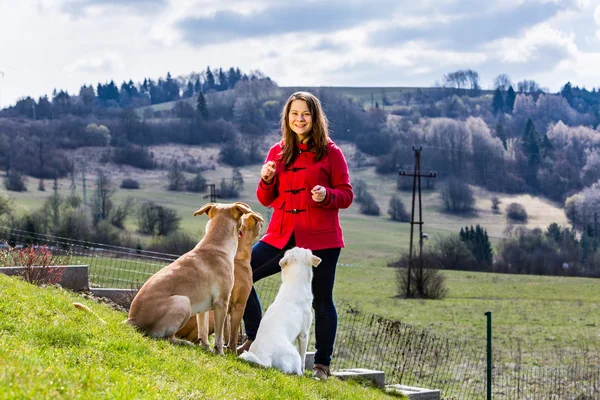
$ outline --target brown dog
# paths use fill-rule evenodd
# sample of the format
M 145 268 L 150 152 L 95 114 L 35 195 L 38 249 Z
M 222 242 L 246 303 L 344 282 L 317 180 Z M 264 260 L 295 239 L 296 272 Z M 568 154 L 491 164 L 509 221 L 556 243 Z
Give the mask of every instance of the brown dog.
M 242 216 L 242 224 L 239 232 L 238 245 L 234 263 L 234 272 L 235 280 L 230 299 L 228 313 L 231 318 L 226 320 L 224 334 L 229 350 L 235 350 L 242 318 L 248 297 L 252 287 L 252 271 L 250 263 L 253 243 L 259 234 L 264 220 L 259 213 L 253 212 Z M 193 342 L 200 341 L 204 347 L 208 347 L 208 337 L 213 331 L 213 312 L 200 313 L 195 317 L 190 318 L 185 326 L 177 332 L 177 336 Z
M 194 216 L 206 213 L 209 218 L 206 228 L 206 233 L 202 240 L 190 251 L 156 273 L 143 285 L 132 302 L 127 323 L 139 327 L 152 337 L 165 338 L 176 344 L 192 344 L 187 341 L 175 338 L 175 333 L 182 328 L 192 315 L 215 308 L 215 348 L 218 354 L 223 354 L 223 328 L 230 296 L 234 281 L 234 259 L 238 243 L 238 235 L 242 215 L 253 212 L 245 203 L 237 202 L 233 204 L 208 203 L 195 212 Z

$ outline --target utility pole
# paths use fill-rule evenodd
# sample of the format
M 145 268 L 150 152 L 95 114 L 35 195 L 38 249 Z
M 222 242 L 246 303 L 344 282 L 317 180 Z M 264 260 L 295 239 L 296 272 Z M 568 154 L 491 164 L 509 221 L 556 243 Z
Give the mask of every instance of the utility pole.
M 413 258 L 413 239 L 414 225 L 419 225 L 419 268 L 418 270 L 419 282 L 422 282 L 423 274 L 423 260 L 422 256 L 423 242 L 423 236 L 422 227 L 423 223 L 422 216 L 421 178 L 421 177 L 430 178 L 435 178 L 437 174 L 434 172 L 430 172 L 426 174 L 421 174 L 420 165 L 420 158 L 422 149 L 422 145 L 417 150 L 414 145 L 412 148 L 415 153 L 414 169 L 412 175 L 405 170 L 400 170 L 398 175 L 405 176 L 413 176 L 413 189 L 412 200 L 410 237 L 408 271 L 406 291 L 405 298 L 411 298 L 411 281 Z M 415 222 L 415 199 L 417 190 L 418 188 L 418 194 L 419 220 Z M 421 292 L 422 288 L 418 287 L 418 291 Z
M 75 173 L 74 162 L 72 163 L 71 174 L 71 183 L 70 187 L 71 193 L 71 195 L 74 199 L 76 192 Z
M 206 185 L 210 190 L 210 194 L 208 195 L 204 195 L 203 198 L 210 198 L 210 202 L 212 203 L 216 203 L 216 197 L 217 199 L 215 188 L 215 184 L 206 184 Z
M 85 167 L 82 171 L 82 179 L 83 197 L 83 204 L 86 205 L 87 205 L 86 192 L 86 182 L 85 171 Z

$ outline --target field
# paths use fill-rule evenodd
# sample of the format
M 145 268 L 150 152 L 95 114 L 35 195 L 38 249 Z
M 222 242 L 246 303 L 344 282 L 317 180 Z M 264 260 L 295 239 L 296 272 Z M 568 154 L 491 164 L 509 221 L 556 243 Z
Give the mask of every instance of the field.
M 600 305 L 599 287 L 595 280 L 502 275 L 456 272 L 446 272 L 450 294 L 444 301 L 396 300 L 395 272 L 386 265 L 408 248 L 410 224 L 391 222 L 386 213 L 389 200 L 393 194 L 400 194 L 406 207 L 410 209 L 411 192 L 397 192 L 395 175 L 380 177 L 371 168 L 351 169 L 351 179 L 364 179 L 380 207 L 383 215 L 370 218 L 359 213 L 357 203 L 340 213 L 347 247 L 342 252 L 335 293 L 339 299 L 354 303 L 365 310 L 456 336 L 466 335 L 483 339 L 485 321 L 482 313 L 489 309 L 494 312 L 495 334 L 504 347 L 520 345 L 531 351 L 554 346 L 578 347 L 582 340 L 597 341 L 596 327 L 600 324 L 594 316 Z M 138 201 L 151 200 L 176 210 L 181 219 L 181 228 L 201 238 L 207 218 L 192 216 L 193 212 L 208 201 L 204 194 L 166 191 L 166 171 L 142 171 L 127 167 L 104 166 L 99 163 L 100 153 L 85 148 L 77 157 L 88 161 L 86 196 L 90 201 L 94 191 L 94 171 L 98 168 L 107 169 L 116 187 L 124 177 L 131 177 L 140 181 L 140 190 L 117 190 L 113 199 L 118 203 L 130 196 Z M 493 194 L 475 187 L 478 214 L 463 217 L 442 213 L 439 195 L 432 191 L 423 191 L 425 231 L 431 238 L 458 232 L 462 226 L 480 224 L 486 229 L 495 244 L 501 238 L 507 226 L 505 215 L 492 213 L 490 199 Z M 512 201 L 522 202 L 530 216 L 527 226 L 545 228 L 550 222 L 568 223 L 560 206 L 539 198 L 499 194 L 501 210 Z M 190 160 L 195 159 L 204 164 L 214 163 L 218 149 L 169 146 L 159 146 L 151 148 L 159 160 L 165 161 L 173 157 Z M 9 193 L 19 211 L 41 209 L 45 199 L 52 193 L 52 182 L 47 180 L 45 193 L 37 190 L 37 181 L 29 179 L 27 193 Z M 254 192 L 260 166 L 251 166 L 240 169 L 246 183 L 239 199 L 265 215 L 267 210 L 256 202 Z M 220 167 L 203 173 L 208 180 L 218 184 L 222 178 L 231 178 L 231 167 Z M 125 221 L 129 234 L 143 242 L 149 239 L 136 233 L 137 222 L 134 216 Z M 70 193 L 71 180 L 59 180 L 59 192 L 63 195 Z M 82 179 L 78 177 L 75 192 L 83 194 Z M 352 154 L 352 144 L 341 144 L 346 154 Z

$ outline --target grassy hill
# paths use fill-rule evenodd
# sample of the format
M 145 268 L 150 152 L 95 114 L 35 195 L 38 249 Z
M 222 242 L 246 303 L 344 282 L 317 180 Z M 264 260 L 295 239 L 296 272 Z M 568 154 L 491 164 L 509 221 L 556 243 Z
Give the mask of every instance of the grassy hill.
M 174 346 L 166 342 L 145 337 L 131 327 L 120 324 L 127 315 L 92 302 L 86 302 L 108 324 L 101 324 L 94 315 L 74 308 L 72 302 L 85 302 L 80 296 L 55 287 L 40 288 L 0 274 L 0 399 L 18 398 L 37 399 L 57 398 L 80 399 L 99 398 L 122 399 L 140 398 L 147 399 L 182 399 L 187 398 L 220 399 L 230 398 L 241 399 L 368 399 L 393 398 L 379 390 L 333 379 L 325 383 L 313 380 L 307 375 L 303 377 L 288 376 L 272 369 L 257 368 L 241 361 L 232 355 L 221 357 L 206 353 L 198 347 L 191 348 Z
M 410 210 L 412 192 L 398 192 L 396 188 L 396 175 L 377 175 L 372 167 L 361 168 L 350 168 L 351 180 L 361 179 L 367 183 L 368 189 L 374 196 L 381 210 L 381 216 L 375 217 L 362 215 L 356 203 L 340 213 L 346 244 L 340 262 L 349 264 L 385 266 L 387 262 L 398 256 L 401 251 L 408 248 L 410 224 L 391 221 L 386 213 L 391 195 L 398 194 L 403 201 L 406 209 Z M 150 200 L 176 210 L 181 219 L 181 228 L 200 237 L 205 225 L 204 219 L 192 217 L 193 212 L 210 200 L 203 197 L 206 193 L 173 192 L 167 190 L 167 170 L 146 171 L 127 166 L 101 163 L 102 150 L 98 148 L 86 148 L 75 150 L 76 170 L 82 170 L 83 159 L 88 172 L 86 176 L 86 196 L 89 202 L 95 190 L 95 174 L 98 169 L 104 169 L 109 175 L 117 191 L 114 198 L 117 203 L 131 197 L 141 202 Z M 424 230 L 432 238 L 450 233 L 458 233 L 462 226 L 480 224 L 486 229 L 493 241 L 498 242 L 508 225 L 503 209 L 514 201 L 522 203 L 529 214 L 529 220 L 524 226 L 529 228 L 538 227 L 544 229 L 553 221 L 565 226 L 567 220 L 561 206 L 544 199 L 525 195 L 496 194 L 474 187 L 477 201 L 477 213 L 465 216 L 442 213 L 442 202 L 437 191 L 423 191 L 423 210 Z M 203 173 L 207 180 L 218 185 L 223 178 L 231 178 L 232 168 L 217 163 L 218 147 L 202 147 L 165 145 L 149 147 L 158 161 L 164 163 L 173 158 L 188 162 L 194 161 L 213 168 Z M 12 198 L 17 209 L 22 211 L 42 208 L 44 200 L 52 194 L 52 182 L 46 181 L 46 192 L 37 191 L 38 180 L 28 179 L 28 192 L 21 193 L 1 191 Z M 259 178 L 260 164 L 240 168 L 245 183 L 239 199 L 265 215 L 268 210 L 257 202 L 255 194 L 256 183 Z M 123 178 L 132 178 L 139 181 L 141 188 L 137 190 L 117 189 Z M 135 216 L 130 216 L 126 222 L 126 228 L 136 237 L 137 221 Z M 60 179 L 59 192 L 63 195 L 70 194 L 70 179 Z M 495 194 L 501 201 L 499 215 L 491 211 L 491 197 Z M 350 143 L 340 143 L 349 160 L 356 148 Z M 83 196 L 82 176 L 77 176 L 75 192 Z M 139 236 L 143 242 L 149 238 Z

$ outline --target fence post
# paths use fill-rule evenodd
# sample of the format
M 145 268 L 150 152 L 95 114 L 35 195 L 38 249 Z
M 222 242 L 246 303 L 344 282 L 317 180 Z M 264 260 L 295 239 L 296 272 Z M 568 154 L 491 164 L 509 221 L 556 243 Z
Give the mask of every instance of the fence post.
M 486 350 L 487 360 L 486 379 L 487 393 L 486 400 L 492 400 L 492 312 L 488 310 L 485 314 L 487 318 L 487 352 Z

